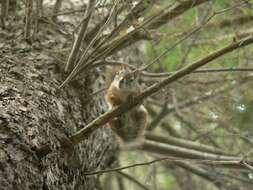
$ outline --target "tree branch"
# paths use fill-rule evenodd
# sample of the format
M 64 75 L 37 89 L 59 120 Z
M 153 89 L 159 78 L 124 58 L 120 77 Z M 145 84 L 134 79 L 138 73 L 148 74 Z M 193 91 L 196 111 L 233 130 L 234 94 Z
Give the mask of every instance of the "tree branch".
M 82 23 L 80 31 L 77 37 L 74 41 L 73 47 L 72 48 L 65 66 L 64 70 L 67 71 L 70 69 L 68 68 L 72 69 L 76 62 L 78 53 L 81 45 L 87 33 L 87 30 L 90 19 L 95 7 L 95 2 L 94 0 L 90 0 L 84 16 L 83 23 Z
M 253 68 L 241 68 L 237 67 L 239 68 L 234 67 L 236 68 L 230 67 L 232 68 L 213 68 L 201 69 L 191 72 L 194 73 L 213 73 L 230 72 L 253 72 Z M 155 73 L 146 72 L 142 72 L 143 76 L 152 77 L 167 77 L 174 73 L 174 72 Z
M 194 150 L 210 153 L 216 154 L 231 155 L 226 153 L 222 150 L 214 147 L 203 144 L 198 143 L 183 139 L 170 136 L 161 136 L 150 133 L 147 133 L 146 136 L 147 140 L 150 140 L 155 141 L 160 143 L 164 143 L 169 145 L 173 145 L 185 148 L 188 148 Z
M 160 113 L 150 124 L 148 128 L 149 130 L 153 130 L 161 121 L 164 117 L 170 113 L 174 112 L 177 109 L 184 109 L 202 102 L 207 101 L 212 98 L 214 98 L 218 96 L 226 91 L 230 90 L 236 87 L 236 83 L 231 85 L 223 87 L 224 88 L 217 89 L 204 93 L 204 95 L 195 97 L 192 98 L 176 104 L 177 105 L 172 105 L 172 106 L 168 108 L 167 104 L 164 105 L 164 107 Z
M 244 157 L 229 156 L 217 154 L 210 153 L 194 150 L 195 149 L 184 148 L 180 146 L 178 146 L 162 143 L 146 140 L 140 147 L 141 150 L 147 151 L 153 153 L 159 154 L 165 156 L 170 156 L 183 158 L 190 159 L 210 160 L 223 161 L 238 161 L 240 162 L 243 158 Z
M 174 6 L 171 8 L 160 12 L 153 21 L 148 24 L 147 28 L 150 29 L 156 29 L 167 23 L 174 18 L 180 15 L 186 11 L 199 5 L 206 2 L 211 1 L 209 0 L 186 0 L 188 1 L 183 1 L 178 3 Z
M 197 69 L 198 68 L 205 65 L 214 60 L 236 49 L 244 47 L 253 43 L 253 36 L 247 38 L 233 43 L 227 46 L 216 51 L 211 53 L 205 57 L 189 65 L 184 67 L 167 78 L 160 82 L 148 88 L 142 93 L 138 96 L 134 98 L 131 102 L 125 102 L 111 110 L 108 111 L 97 118 L 88 124 L 88 125 L 71 136 L 70 139 L 73 144 L 77 144 L 88 137 L 91 133 L 99 128 L 104 125 L 115 117 L 119 116 L 124 113 L 138 105 L 141 102 L 148 97 L 157 92 L 166 86 L 176 81 Z M 47 154 L 52 151 L 49 150 L 45 152 Z
M 110 41 L 106 43 L 97 49 L 90 55 L 90 60 L 89 58 L 80 60 L 78 63 L 78 67 L 75 67 L 75 68 L 69 75 L 66 79 L 60 86 L 60 88 L 62 87 L 71 80 L 78 74 L 83 70 L 88 68 L 91 64 L 100 59 L 103 59 L 116 52 L 127 46 L 128 46 L 140 40 L 145 39 L 150 39 L 150 37 L 151 36 L 147 35 L 146 29 L 144 32 L 142 29 L 149 26 L 153 29 L 158 27 L 170 21 L 181 14 L 194 7 L 205 2 L 210 1 L 208 0 L 188 0 L 176 4 L 176 5 L 171 8 L 165 9 L 159 13 L 155 15 L 151 16 L 152 17 L 145 20 L 145 21 L 138 26 L 134 27 L 134 30 L 130 32 L 126 32 L 124 35 L 115 37 Z M 152 26 L 155 25 L 156 21 L 160 21 L 160 25 Z
M 79 131 L 71 137 L 71 141 L 75 144 L 76 144 L 88 137 L 90 133 L 97 129 L 111 120 L 111 119 L 120 115 L 136 106 L 146 98 L 153 94 L 157 92 L 164 87 L 173 82 L 174 82 L 190 73 L 200 67 L 216 59 L 221 56 L 230 52 L 236 49 L 241 48 L 250 44 L 253 43 L 253 36 L 247 38 L 231 44 L 221 49 L 209 54 L 209 55 L 181 69 L 159 83 L 156 84 L 148 88 L 142 93 L 137 97 L 135 98 L 130 102 L 126 102 L 121 105 L 120 106 L 109 111 L 105 113 L 90 123 L 84 128 Z
M 145 166 L 153 164 L 164 161 L 174 163 L 191 163 L 206 164 L 214 166 L 225 167 L 230 167 L 242 169 L 248 169 L 248 168 L 241 164 L 241 158 L 237 157 L 239 159 L 237 160 L 208 160 L 204 159 L 202 160 L 185 158 L 171 157 L 161 157 L 163 158 L 159 158 L 146 162 L 139 163 L 126 166 L 118 167 L 109 169 L 94 171 L 89 171 L 84 173 L 85 177 L 86 176 L 101 174 L 113 172 L 121 171 L 126 169 L 133 168 L 141 166 Z

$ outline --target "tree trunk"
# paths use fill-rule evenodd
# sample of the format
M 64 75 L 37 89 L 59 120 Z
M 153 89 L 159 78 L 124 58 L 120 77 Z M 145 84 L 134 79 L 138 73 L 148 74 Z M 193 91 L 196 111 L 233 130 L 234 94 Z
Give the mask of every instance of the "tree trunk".
M 116 147 L 113 135 L 109 129 L 105 127 L 100 129 L 95 132 L 85 141 L 73 147 L 71 152 L 59 150 L 60 143 L 60 139 L 65 136 L 69 136 L 78 130 L 82 128 L 89 122 L 106 110 L 106 105 L 101 95 L 96 97 L 88 96 L 100 87 L 101 81 L 97 80 L 98 73 L 93 73 L 81 80 L 73 82 L 63 89 L 57 89 L 63 80 L 62 74 L 54 61 L 42 53 L 28 48 L 18 48 L 12 49 L 7 47 L 0 50 L 0 69 L 1 73 L 0 80 L 0 175 L 0 189 L 41 189 L 45 190 L 50 189 L 92 189 L 99 189 L 98 176 L 85 176 L 84 172 L 102 169 L 111 165 L 115 159 Z M 54 152 L 41 159 L 36 155 L 36 149 L 48 143 Z

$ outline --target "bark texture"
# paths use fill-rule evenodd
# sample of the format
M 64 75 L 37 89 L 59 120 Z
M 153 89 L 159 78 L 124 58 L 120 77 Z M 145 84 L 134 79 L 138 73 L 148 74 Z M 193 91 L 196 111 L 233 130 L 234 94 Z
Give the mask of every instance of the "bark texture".
M 60 145 L 59 139 L 65 136 L 69 136 L 81 128 L 107 109 L 102 96 L 90 97 L 88 96 L 98 89 L 101 81 L 97 80 L 99 73 L 93 73 L 81 80 L 75 81 L 63 89 L 57 89 L 63 80 L 62 74 L 53 59 L 32 48 L 15 48 L 7 47 L 0 50 L 0 161 L 0 189 L 41 189 L 45 190 L 50 189 L 92 189 L 99 189 L 98 177 L 94 176 L 84 177 L 84 172 L 102 169 L 111 165 L 115 159 L 116 151 L 115 140 L 111 131 L 106 127 L 99 129 L 95 132 L 86 140 L 75 147 L 71 153 L 57 150 Z M 35 153 L 37 147 L 50 143 L 51 149 L 56 150 L 45 158 L 39 159 Z

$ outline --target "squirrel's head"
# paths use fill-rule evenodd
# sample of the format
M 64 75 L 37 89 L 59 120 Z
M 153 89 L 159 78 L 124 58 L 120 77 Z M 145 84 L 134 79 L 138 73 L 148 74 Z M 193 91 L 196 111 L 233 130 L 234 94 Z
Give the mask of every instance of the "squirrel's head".
M 139 75 L 138 70 L 136 70 L 132 71 L 125 66 L 122 66 L 118 72 L 117 72 L 115 76 L 114 81 L 117 81 L 118 84 L 117 85 L 118 88 L 124 90 L 133 90 L 133 91 L 137 88 L 138 84 L 138 77 Z

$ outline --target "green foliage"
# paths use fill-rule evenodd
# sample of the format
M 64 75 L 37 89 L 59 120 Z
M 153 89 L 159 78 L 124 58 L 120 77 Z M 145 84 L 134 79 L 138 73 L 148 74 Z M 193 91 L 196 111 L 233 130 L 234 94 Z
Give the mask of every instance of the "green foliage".
M 166 175 L 158 174 L 157 178 L 161 178 L 163 182 L 165 187 L 169 190 L 170 190 L 172 186 L 175 181 L 174 177 L 173 179 L 173 176 L 169 175 Z
M 168 56 L 165 57 L 163 61 L 162 59 L 163 64 L 164 64 L 166 69 L 169 71 L 174 71 L 178 68 L 177 67 L 181 62 L 182 53 L 180 49 L 175 49 L 171 51 Z

